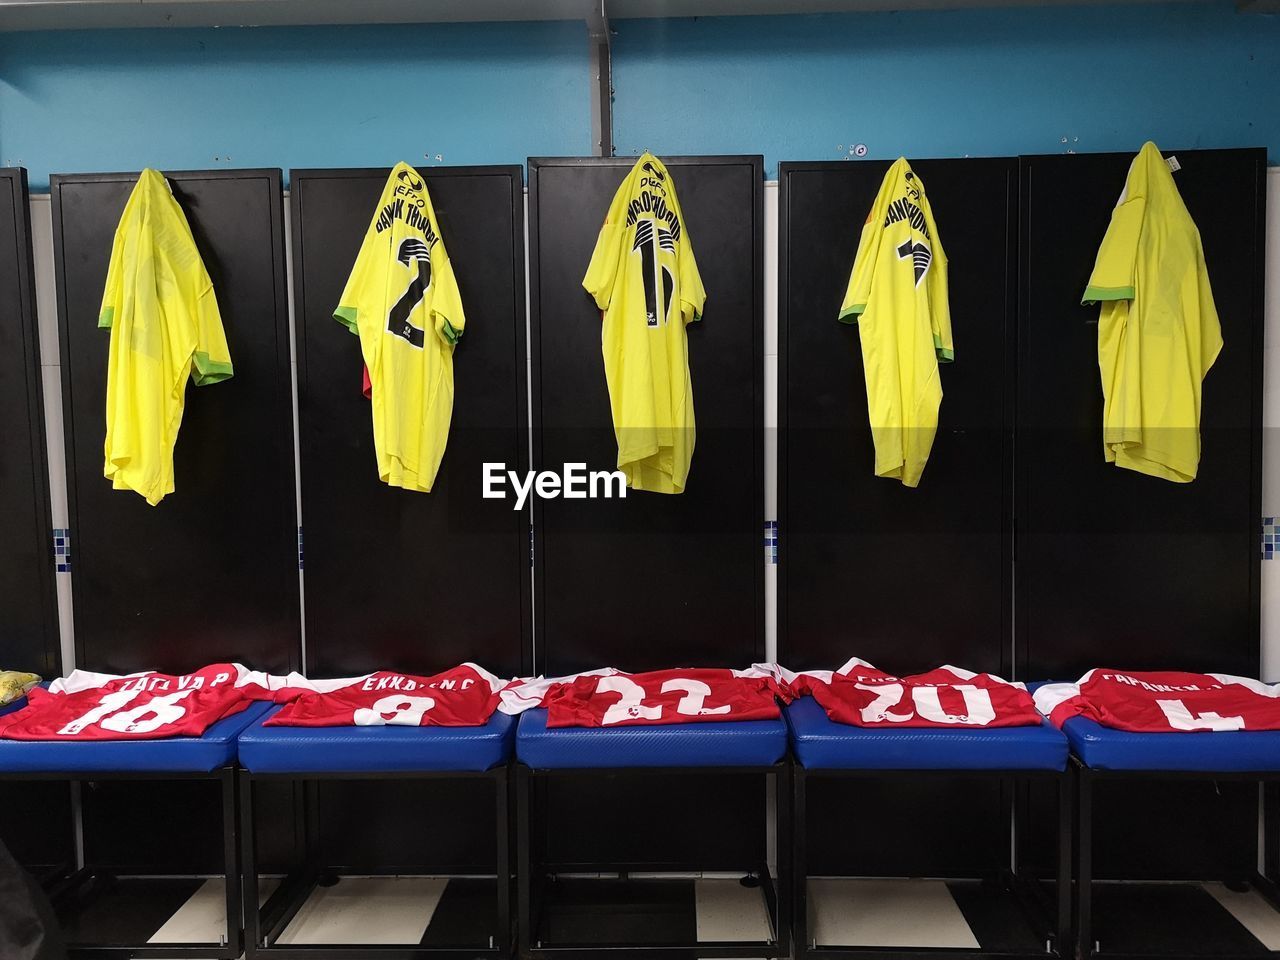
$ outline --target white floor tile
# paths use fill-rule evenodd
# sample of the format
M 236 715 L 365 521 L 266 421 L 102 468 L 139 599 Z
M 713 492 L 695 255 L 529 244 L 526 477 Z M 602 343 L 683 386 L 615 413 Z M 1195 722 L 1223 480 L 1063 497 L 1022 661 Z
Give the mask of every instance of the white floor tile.
M 821 945 L 848 945 L 878 947 L 944 947 L 976 949 L 980 946 L 944 882 L 931 880 L 865 879 L 811 879 L 808 885 L 810 938 Z
M 413 877 L 345 877 L 334 886 L 317 888 L 278 940 L 279 945 L 333 943 L 418 944 L 423 936 L 447 884 L 447 879 Z
M 225 902 L 224 881 L 216 878 L 207 880 L 188 900 L 150 939 L 150 943 L 216 943 L 224 936 L 227 928 Z M 277 879 L 263 878 L 259 888 L 261 905 L 280 883 Z
M 1252 890 L 1240 893 L 1229 890 L 1223 883 L 1204 883 L 1203 887 L 1270 951 L 1280 950 L 1280 914 L 1257 892 Z
M 733 941 L 768 941 L 771 935 L 767 909 L 762 889 L 745 887 L 736 879 L 700 879 L 695 881 L 698 941 L 707 943 Z

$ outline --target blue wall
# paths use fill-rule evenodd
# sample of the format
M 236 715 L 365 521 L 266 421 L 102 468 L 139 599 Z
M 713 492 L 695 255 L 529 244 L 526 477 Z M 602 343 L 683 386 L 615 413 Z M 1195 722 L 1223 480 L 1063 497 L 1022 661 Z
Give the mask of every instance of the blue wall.
M 764 153 L 770 177 L 780 161 L 847 157 L 851 144 L 864 143 L 870 157 L 991 155 L 1136 149 L 1148 138 L 1167 148 L 1268 146 L 1273 162 L 1280 162 L 1280 17 L 1241 15 L 1227 2 L 1124 7 L 1077 7 L 618 22 L 614 51 L 615 139 L 619 155 L 649 148 L 658 153 Z
M 478 24 L 343 28 L 270 28 L 111 31 L 0 35 L 0 164 L 27 166 L 33 187 L 46 189 L 49 173 L 167 168 L 353 166 L 427 163 L 423 156 L 441 154 L 446 164 L 523 163 L 528 155 L 584 154 L 590 152 L 590 106 L 584 25 L 580 23 Z
M 1134 149 L 1149 137 L 1166 147 L 1266 145 L 1280 163 L 1280 18 L 1237 14 L 1229 0 L 1219 3 L 615 22 L 615 138 L 619 153 L 764 153 L 771 177 L 779 160 L 846 157 L 852 144 L 865 143 L 871 157 L 977 155 Z M 578 22 L 341 28 L 268 28 L 0 34 L 0 163 L 27 165 L 33 186 L 43 189 L 51 172 L 215 167 L 384 165 L 441 154 L 445 164 L 522 162 L 528 156 L 590 153 L 589 70 L 584 26 Z

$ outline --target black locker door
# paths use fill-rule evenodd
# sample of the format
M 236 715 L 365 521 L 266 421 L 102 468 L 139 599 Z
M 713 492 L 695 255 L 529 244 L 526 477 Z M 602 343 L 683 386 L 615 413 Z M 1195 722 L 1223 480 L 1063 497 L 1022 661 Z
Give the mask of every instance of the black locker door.
M 281 176 L 279 170 L 180 172 L 167 177 L 188 219 L 217 296 L 235 372 L 230 380 L 207 387 L 187 386 L 185 412 L 175 452 L 175 492 L 153 508 L 134 492 L 113 490 L 101 473 L 109 334 L 96 326 L 113 236 L 137 174 L 53 175 L 51 184 L 62 354 L 70 519 L 75 555 L 73 574 L 77 667 L 108 672 L 181 671 L 219 660 L 238 660 L 259 669 L 284 670 L 299 667 L 300 629 L 288 318 L 285 283 Z
M 703 319 L 687 327 L 698 436 L 687 487 L 679 496 L 634 491 L 616 500 L 534 500 L 536 669 L 552 675 L 611 664 L 634 672 L 682 665 L 735 666 L 748 664 L 763 655 L 763 488 L 762 157 L 662 158 L 672 175 L 707 296 Z M 601 314 L 581 284 L 610 201 L 635 159 L 531 159 L 529 176 L 532 388 L 535 468 L 560 470 L 564 463 L 582 462 L 591 470 L 614 470 L 617 454 L 601 349 Z M 603 860 L 661 865 L 696 862 L 708 869 L 731 869 L 759 859 L 764 843 L 764 786 L 757 777 L 712 776 L 663 779 L 575 778 L 548 791 L 545 824 L 550 859 L 563 864 L 587 864 Z
M 447 449 L 431 494 L 389 488 L 377 476 L 369 401 L 362 395 L 360 342 L 333 316 L 390 169 L 291 170 L 295 316 L 298 332 L 299 416 L 304 529 L 308 673 L 314 677 L 351 676 L 382 668 L 428 674 L 471 660 L 506 678 L 525 674 L 529 661 L 529 511 L 514 511 L 510 501 L 482 498 L 482 463 L 499 462 L 523 473 L 528 463 L 522 169 L 516 165 L 422 169 L 459 286 L 468 323 L 454 355 L 455 398 Z M 492 790 L 488 783 L 321 783 L 319 829 L 324 862 L 357 870 L 414 869 L 473 872 L 493 863 Z
M 0 446 L 0 530 L 5 531 L 5 549 L 0 552 L 0 609 L 3 613 L 2 669 L 21 669 L 52 677 L 60 671 L 60 661 L 52 562 L 51 529 L 40 349 L 37 330 L 26 171 L 0 168 L 0 305 L 7 322 L 0 324 L 0 407 L 5 425 L 5 443 Z
M 784 163 L 780 166 L 779 309 L 779 660 L 793 669 L 834 669 L 854 655 L 898 674 L 919 672 L 945 663 L 1008 675 L 1010 668 L 1012 406 L 1017 215 L 1017 161 L 1010 158 L 911 161 L 927 192 L 949 262 L 949 292 L 956 360 L 940 368 L 944 391 L 938 434 L 918 489 L 876 476 L 858 327 L 837 321 L 864 223 L 889 161 Z M 814 783 L 810 788 L 810 815 L 816 873 L 962 876 L 995 868 L 1007 847 L 1008 823 L 999 786 L 988 781 Z M 854 802 L 883 829 L 853 839 L 842 827 Z
M 1133 154 L 1070 155 L 1023 158 L 1016 497 L 1016 610 L 1021 674 L 1036 679 L 1073 679 L 1091 667 L 1209 671 L 1257 676 L 1259 668 L 1259 557 L 1265 184 L 1265 150 L 1174 151 L 1182 167 L 1174 179 L 1201 234 L 1226 346 L 1205 380 L 1201 426 L 1203 452 L 1198 478 L 1179 485 L 1105 464 L 1101 439 L 1102 400 L 1097 352 L 1098 307 L 1079 305 Z M 1255 791 L 1251 785 L 1162 783 L 1148 786 L 1109 784 L 1099 790 L 1094 823 L 1099 873 L 1128 877 L 1232 877 L 1252 873 L 1256 846 Z

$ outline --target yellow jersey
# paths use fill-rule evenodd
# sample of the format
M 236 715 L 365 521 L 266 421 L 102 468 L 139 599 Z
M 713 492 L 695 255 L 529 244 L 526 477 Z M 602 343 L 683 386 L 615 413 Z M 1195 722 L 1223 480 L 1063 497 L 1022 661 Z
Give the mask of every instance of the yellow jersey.
M 184 410 L 185 382 L 189 375 L 198 386 L 216 383 L 233 376 L 233 368 L 212 283 L 199 254 L 189 224 L 163 176 L 153 169 L 143 170 L 127 202 L 114 238 L 98 325 L 110 330 L 103 472 L 116 489 L 134 490 L 153 506 L 174 490 L 173 454 Z
M 602 311 L 602 350 L 618 450 L 617 465 L 633 489 L 678 494 L 685 488 L 695 443 L 695 420 L 685 324 L 700 319 L 706 297 L 671 176 L 659 159 L 647 152 L 638 160 L 615 193 L 582 284 Z
M 1099 362 L 1104 399 L 1103 438 L 1105 460 L 1121 467 L 1176 482 L 1190 482 L 1196 477 L 1201 452 L 1200 419 L 1203 380 L 1224 344 L 1207 272 L 1200 235 L 1178 192 L 1170 168 L 1154 144 L 1148 141 L 1133 160 L 1081 303 L 1100 303 Z
M 918 486 L 936 434 L 942 395 L 938 362 L 951 362 L 954 356 L 948 298 L 947 261 L 922 180 L 914 174 L 905 158 L 900 158 L 888 169 L 862 231 L 856 257 L 838 319 L 858 323 L 877 476 L 897 479 L 910 488 Z
M 454 398 L 453 352 L 466 324 L 461 297 L 425 182 L 415 169 L 402 162 L 393 169 L 385 185 L 334 316 L 358 336 L 371 387 L 373 432 L 379 478 L 390 486 L 429 493 L 446 449 Z

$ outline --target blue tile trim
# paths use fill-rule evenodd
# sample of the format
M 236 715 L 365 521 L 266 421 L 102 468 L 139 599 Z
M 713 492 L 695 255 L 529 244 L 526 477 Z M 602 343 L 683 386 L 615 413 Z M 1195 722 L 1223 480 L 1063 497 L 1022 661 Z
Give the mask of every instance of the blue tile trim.
M 1263 516 L 1262 524 L 1261 559 L 1266 560 L 1271 560 L 1277 556 L 1277 548 L 1280 548 L 1280 530 L 1278 530 L 1277 518 Z
M 55 571 L 59 573 L 71 573 L 71 543 L 70 530 L 66 528 L 54 528 L 52 532 L 53 546 L 53 557 L 55 565 Z
M 300 525 L 298 528 L 298 570 L 304 570 L 304 546 L 303 529 Z

